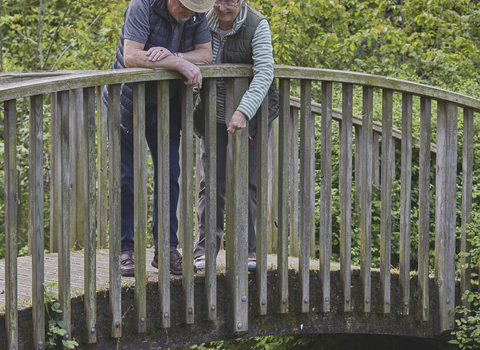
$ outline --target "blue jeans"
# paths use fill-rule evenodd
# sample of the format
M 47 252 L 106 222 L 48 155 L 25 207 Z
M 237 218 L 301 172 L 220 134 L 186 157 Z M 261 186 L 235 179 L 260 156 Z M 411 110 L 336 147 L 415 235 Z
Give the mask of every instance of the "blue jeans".
M 124 132 L 122 128 L 121 135 L 121 244 L 121 251 L 134 250 L 134 170 L 133 147 L 133 134 Z M 179 185 L 178 181 L 180 173 L 179 156 L 180 135 L 181 127 L 181 100 L 178 93 L 170 101 L 170 246 L 175 248 L 178 244 L 177 232 L 178 228 L 178 220 L 176 215 L 179 196 Z M 157 136 L 157 106 L 152 107 L 146 107 L 146 122 L 145 135 L 147 144 L 150 150 L 154 167 L 153 223 L 152 228 L 155 245 L 155 254 L 158 254 L 158 219 L 157 214 L 158 202 L 157 171 L 158 167 Z

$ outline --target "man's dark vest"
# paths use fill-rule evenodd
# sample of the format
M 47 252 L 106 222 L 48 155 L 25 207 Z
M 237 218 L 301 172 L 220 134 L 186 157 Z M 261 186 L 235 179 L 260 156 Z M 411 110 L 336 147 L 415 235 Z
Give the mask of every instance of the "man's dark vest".
M 160 46 L 165 47 L 170 50 L 173 37 L 173 28 L 176 24 L 175 20 L 169 14 L 167 6 L 168 0 L 150 0 L 150 15 L 149 19 L 150 25 L 150 34 L 144 48 L 145 52 L 152 47 Z M 121 85 L 121 123 L 122 129 L 129 134 L 133 129 L 133 83 L 125 83 Z M 196 13 L 185 23 L 180 44 L 180 49 L 172 48 L 172 52 L 187 52 L 195 50 L 195 32 L 197 28 L 205 18 L 205 14 Z M 125 68 L 123 55 L 124 47 L 124 24 L 123 22 L 119 44 L 112 67 L 112 69 L 120 69 Z M 145 88 L 145 103 L 156 103 L 157 99 L 157 82 L 147 82 Z M 174 81 L 170 83 L 170 91 L 176 91 L 180 85 L 179 81 Z M 108 103 L 108 93 L 104 91 L 104 101 Z M 174 97 L 171 92 L 170 97 Z M 180 98 L 179 93 L 176 97 Z
M 266 18 L 254 9 L 247 7 L 248 12 L 247 17 L 239 30 L 231 36 L 227 36 L 224 38 L 225 42 L 222 50 L 222 63 L 234 63 L 253 64 L 252 40 L 257 27 L 262 20 L 266 20 Z M 274 78 L 268 92 L 268 98 L 269 116 L 268 121 L 269 123 L 279 116 L 279 94 L 275 78 Z M 249 133 L 251 137 L 256 133 L 257 125 L 257 117 L 260 113 L 260 108 L 254 117 L 249 121 Z

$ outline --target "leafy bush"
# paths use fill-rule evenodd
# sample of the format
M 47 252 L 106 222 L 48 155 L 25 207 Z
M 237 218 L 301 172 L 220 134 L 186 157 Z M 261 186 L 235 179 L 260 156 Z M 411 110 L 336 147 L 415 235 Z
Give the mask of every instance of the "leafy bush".
M 476 349 L 480 348 L 480 291 L 467 291 L 462 296 L 462 301 L 467 301 L 470 307 L 462 305 L 457 306 L 454 310 L 457 316 L 455 321 L 457 326 L 455 330 L 450 333 L 456 338 L 449 343 L 457 344 L 461 349 Z M 472 275 L 477 277 L 477 283 L 479 282 L 478 277 L 478 273 L 480 266 L 480 213 L 476 212 L 472 214 L 472 222 L 467 225 L 468 240 L 472 249 L 468 252 L 461 252 L 458 256 L 458 261 L 462 258 L 470 258 L 470 263 L 458 267 L 472 270 Z

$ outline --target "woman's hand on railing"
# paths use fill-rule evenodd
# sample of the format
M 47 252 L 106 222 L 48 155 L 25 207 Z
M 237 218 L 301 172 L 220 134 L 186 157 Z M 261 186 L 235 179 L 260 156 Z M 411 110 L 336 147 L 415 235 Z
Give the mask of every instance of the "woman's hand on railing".
M 228 125 L 227 131 L 233 134 L 235 130 L 237 130 L 245 128 L 247 123 L 247 116 L 243 113 L 239 111 L 235 111 Z
M 153 62 L 160 61 L 165 58 L 173 55 L 169 50 L 164 47 L 151 47 L 146 53 L 147 58 L 148 56 L 148 60 Z

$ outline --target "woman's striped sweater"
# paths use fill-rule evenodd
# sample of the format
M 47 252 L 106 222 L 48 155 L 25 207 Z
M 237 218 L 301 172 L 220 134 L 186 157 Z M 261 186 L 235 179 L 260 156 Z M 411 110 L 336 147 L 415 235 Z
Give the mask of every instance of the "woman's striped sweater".
M 239 105 L 236 109 L 244 114 L 250 119 L 254 116 L 268 91 L 273 78 L 273 50 L 271 40 L 271 34 L 269 25 L 266 20 L 262 20 L 257 27 L 252 42 L 253 62 L 253 70 L 254 76 L 250 84 L 249 88 L 244 95 Z M 240 11 L 234 23 L 232 30 L 221 40 L 219 32 L 219 20 L 213 8 L 207 15 L 207 18 L 212 35 L 213 55 L 213 62 L 217 62 L 217 58 L 221 45 L 223 49 L 224 41 L 228 40 L 228 36 L 235 34 L 241 27 L 247 16 L 247 4 Z M 217 122 L 226 124 L 225 107 L 225 87 L 223 79 L 217 79 Z

